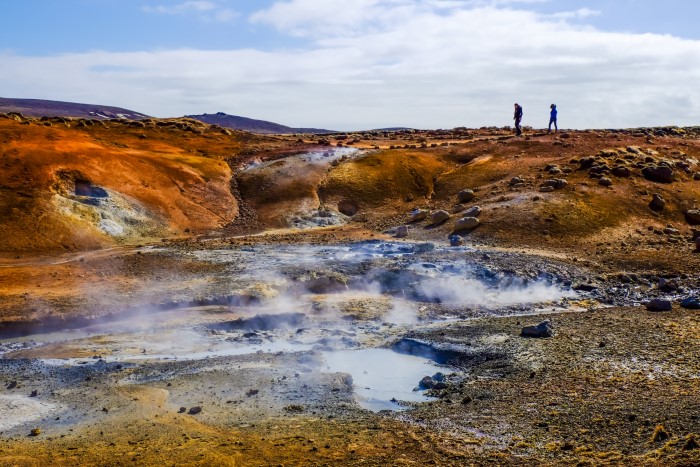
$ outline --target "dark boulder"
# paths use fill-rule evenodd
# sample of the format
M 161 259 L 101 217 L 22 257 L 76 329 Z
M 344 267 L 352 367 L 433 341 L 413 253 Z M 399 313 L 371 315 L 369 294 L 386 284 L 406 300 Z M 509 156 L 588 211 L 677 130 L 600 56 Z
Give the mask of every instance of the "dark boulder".
M 520 337 L 537 338 L 545 338 L 552 337 L 553 333 L 553 328 L 551 323 L 549 320 L 545 320 L 534 326 L 526 326 L 521 329 Z
M 672 304 L 671 300 L 665 299 L 660 299 L 656 298 L 658 299 L 653 299 L 649 301 L 646 305 L 647 310 L 656 312 L 659 311 L 672 311 Z
M 457 194 L 457 198 L 459 203 L 465 203 L 470 201 L 474 199 L 475 195 L 474 191 L 469 189 L 464 189 Z
M 675 181 L 675 174 L 672 168 L 667 166 L 660 166 L 653 166 L 645 167 L 642 171 L 643 176 L 648 180 L 659 183 L 671 183 Z
M 691 296 L 687 297 L 681 301 L 681 307 L 682 307 L 686 309 L 691 309 L 696 310 L 700 309 L 700 296 Z
M 664 199 L 660 194 L 656 193 L 655 193 L 650 203 L 649 204 L 649 208 L 653 210 L 654 211 L 662 211 L 664 208 L 666 203 Z
M 689 210 L 685 212 L 685 218 L 688 223 L 692 225 L 699 225 L 700 223 L 700 210 Z

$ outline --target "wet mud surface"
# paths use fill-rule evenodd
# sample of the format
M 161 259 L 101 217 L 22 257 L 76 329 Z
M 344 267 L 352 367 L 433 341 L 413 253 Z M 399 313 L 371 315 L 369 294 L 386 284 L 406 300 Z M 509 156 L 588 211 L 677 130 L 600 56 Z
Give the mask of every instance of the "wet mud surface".
M 5 460 L 23 452 L 45 461 L 119 464 L 107 459 L 108 453 L 128 453 L 135 462 L 150 463 L 170 457 L 175 449 L 187 451 L 183 462 L 303 465 L 345 463 L 379 465 L 402 457 L 457 466 L 469 459 L 517 465 L 523 458 L 545 463 L 573 462 L 608 463 L 696 459 L 692 443 L 700 427 L 697 399 L 700 360 L 682 350 L 700 343 L 700 317 L 679 311 L 652 313 L 639 306 L 620 307 L 623 301 L 645 301 L 663 292 L 647 277 L 604 277 L 574 262 L 500 250 L 449 246 L 435 242 L 369 241 L 320 244 L 270 244 L 257 240 L 246 245 L 218 243 L 151 246 L 119 253 L 120 262 L 132 265 L 129 272 L 143 271 L 140 285 L 131 284 L 130 292 L 140 305 L 135 309 L 121 308 L 112 294 L 80 298 L 96 312 L 88 326 L 58 326 L 52 320 L 19 331 L 7 321 L 0 345 L 0 401 L 4 414 L 0 447 Z M 551 321 L 555 336 L 545 339 L 522 338 L 521 327 L 545 319 Z M 177 288 L 153 266 L 161 262 L 171 270 L 178 263 Z M 673 294 L 689 293 L 696 278 L 687 277 L 674 286 Z M 89 270 L 90 258 L 76 263 Z

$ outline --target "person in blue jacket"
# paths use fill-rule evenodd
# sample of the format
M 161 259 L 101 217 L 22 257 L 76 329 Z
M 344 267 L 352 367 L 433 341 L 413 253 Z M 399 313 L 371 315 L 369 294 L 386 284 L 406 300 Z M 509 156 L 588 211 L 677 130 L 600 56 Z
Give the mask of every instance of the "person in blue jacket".
M 550 107 L 551 111 L 550 112 L 550 119 L 549 123 L 548 132 L 552 132 L 551 131 L 552 124 L 554 124 L 555 130 L 556 133 L 558 131 L 557 122 L 557 109 L 555 104 L 551 104 Z
M 521 129 L 521 123 L 523 115 L 523 110 L 521 106 L 517 103 L 515 103 L 514 106 L 514 117 L 513 117 L 515 124 L 515 130 L 516 136 L 520 136 L 522 132 Z

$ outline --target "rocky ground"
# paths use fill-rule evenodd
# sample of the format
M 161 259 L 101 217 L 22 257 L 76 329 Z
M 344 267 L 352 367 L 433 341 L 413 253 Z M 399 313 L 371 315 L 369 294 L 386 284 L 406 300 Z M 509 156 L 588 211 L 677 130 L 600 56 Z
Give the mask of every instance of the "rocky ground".
M 547 133 L 526 130 L 524 138 L 514 138 L 504 129 L 384 132 L 314 136 L 254 137 L 187 121 L 96 122 L 10 117 L 0 120 L 0 203 L 3 244 L 0 268 L 0 383 L 0 463 L 11 465 L 104 465 L 173 463 L 211 465 L 521 465 L 694 465 L 700 463 L 699 343 L 697 226 L 700 222 L 700 130 L 673 128 Z M 383 349 L 426 357 L 442 369 L 421 382 L 432 400 L 402 404 L 406 410 L 371 411 L 358 404 L 358 387 L 346 373 L 324 370 L 326 352 Z M 523 327 L 545 322 L 542 337 L 521 337 Z M 336 156 L 331 149 L 357 148 Z M 512 303 L 496 300 L 512 293 Z

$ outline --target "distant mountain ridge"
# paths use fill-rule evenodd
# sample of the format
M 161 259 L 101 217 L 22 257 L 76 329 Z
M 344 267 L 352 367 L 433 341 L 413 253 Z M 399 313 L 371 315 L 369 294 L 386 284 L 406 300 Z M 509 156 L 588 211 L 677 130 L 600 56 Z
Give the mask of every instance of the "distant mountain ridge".
M 29 117 L 69 117 L 99 119 L 108 119 L 125 118 L 133 120 L 152 118 L 148 115 L 128 109 L 118 107 L 101 105 L 37 99 L 9 98 L 0 97 L 0 113 L 17 112 Z M 262 134 L 317 134 L 336 133 L 337 131 L 315 128 L 295 128 L 268 121 L 260 120 L 218 112 L 214 114 L 188 115 L 184 116 L 209 124 L 213 124 L 230 129 Z
M 195 119 L 210 124 L 215 124 L 230 129 L 246 131 L 262 134 L 283 134 L 304 133 L 308 134 L 315 133 L 334 133 L 335 131 L 325 129 L 309 128 L 295 128 L 267 121 L 227 114 L 223 112 L 219 112 L 215 114 L 186 115 L 186 117 Z
M 26 116 L 37 117 L 47 116 L 50 117 L 73 117 L 97 119 L 103 119 L 124 118 L 135 120 L 150 118 L 149 116 L 132 110 L 110 106 L 35 99 L 4 98 L 0 97 L 0 112 L 6 113 L 11 112 L 18 112 Z

